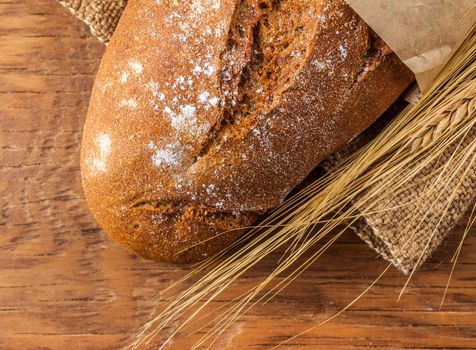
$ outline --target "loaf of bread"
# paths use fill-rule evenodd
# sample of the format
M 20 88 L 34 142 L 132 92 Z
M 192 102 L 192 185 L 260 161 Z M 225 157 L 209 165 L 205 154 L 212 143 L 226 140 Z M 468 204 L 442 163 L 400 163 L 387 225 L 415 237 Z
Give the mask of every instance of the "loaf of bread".
M 115 239 L 130 250 L 144 257 L 169 262 L 188 262 L 202 259 L 230 245 L 241 232 L 240 228 L 253 224 L 263 213 L 276 206 L 326 157 L 362 131 L 380 116 L 415 78 L 396 56 L 342 0 L 130 0 L 102 61 L 93 90 L 83 136 L 81 167 L 84 190 L 90 207 L 98 223 Z

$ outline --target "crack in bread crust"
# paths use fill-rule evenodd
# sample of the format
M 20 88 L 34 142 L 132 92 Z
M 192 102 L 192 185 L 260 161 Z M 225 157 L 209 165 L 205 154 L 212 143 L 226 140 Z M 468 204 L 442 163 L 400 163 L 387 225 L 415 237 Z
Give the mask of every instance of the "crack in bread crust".
M 305 17 L 307 11 L 308 18 L 316 15 L 318 6 L 315 0 L 303 1 L 296 7 L 294 0 L 242 0 L 237 3 L 229 31 L 226 49 L 222 52 L 221 89 L 224 101 L 222 118 L 214 124 L 207 139 L 202 144 L 193 160 L 193 164 L 204 158 L 225 139 L 245 137 L 258 123 L 257 118 L 267 114 L 270 110 L 278 105 L 282 96 L 294 83 L 302 69 L 316 36 L 318 25 L 310 26 Z M 391 51 L 385 43 L 369 28 L 367 41 L 368 47 L 361 69 L 355 74 L 354 81 L 348 88 L 349 94 L 369 71 L 377 67 Z M 294 27 L 289 25 L 289 21 L 293 22 L 293 16 L 289 16 L 290 10 L 300 21 Z M 285 39 L 281 31 L 290 32 Z M 314 12 L 308 11 L 314 7 Z
M 194 159 L 194 163 L 204 157 L 225 137 L 244 137 L 257 123 L 256 118 L 261 114 L 266 114 L 279 100 L 281 96 L 292 84 L 298 73 L 302 69 L 303 59 L 310 47 L 317 25 L 307 22 L 308 28 L 305 28 L 305 18 L 315 14 L 317 10 L 316 0 L 306 0 L 299 6 L 290 6 L 295 2 L 291 0 L 242 0 L 237 3 L 229 31 L 227 45 L 221 55 L 222 61 L 222 67 L 220 72 L 221 82 L 221 92 L 224 97 L 223 117 L 213 126 L 209 136 Z M 287 27 L 290 9 L 296 18 L 300 19 L 303 23 L 295 28 Z M 285 74 L 277 64 L 290 67 L 284 68 Z

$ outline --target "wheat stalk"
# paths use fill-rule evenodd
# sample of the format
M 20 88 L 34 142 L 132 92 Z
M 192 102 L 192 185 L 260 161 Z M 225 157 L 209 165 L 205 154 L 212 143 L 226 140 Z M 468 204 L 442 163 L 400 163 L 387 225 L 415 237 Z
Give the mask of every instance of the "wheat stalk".
M 241 241 L 254 237 L 245 245 L 228 255 L 222 254 L 204 263 L 187 278 L 204 269 L 210 270 L 190 288 L 171 298 L 163 311 L 154 319 L 145 325 L 133 347 L 150 341 L 165 328 L 185 314 L 189 315 L 161 346 L 165 347 L 171 339 L 202 312 L 209 303 L 267 255 L 282 246 L 290 246 L 285 256 L 265 279 L 239 297 L 234 304 L 227 305 L 215 319 L 215 326 L 198 341 L 197 348 L 212 337 L 217 337 L 231 324 L 256 303 L 268 300 L 299 276 L 301 272 L 316 261 L 323 253 L 347 228 L 358 220 L 379 211 L 379 204 L 406 190 L 413 180 L 436 161 L 450 148 L 454 150 L 446 163 L 432 171 L 432 180 L 416 203 L 422 204 L 430 198 L 441 201 L 445 204 L 439 212 L 441 218 L 446 214 L 458 189 L 458 185 L 446 198 L 442 198 L 447 186 L 463 172 L 464 177 L 476 164 L 476 139 L 472 139 L 465 145 L 471 130 L 476 127 L 475 103 L 476 93 L 476 32 L 474 27 L 465 42 L 451 60 L 433 86 L 417 103 L 404 111 L 368 145 L 359 151 L 335 171 L 319 179 L 272 212 L 260 227 L 253 228 Z M 428 214 L 420 211 L 429 207 L 421 205 L 414 210 L 402 232 L 411 243 L 415 228 L 422 224 Z M 319 249 L 304 261 L 296 266 L 296 262 L 313 246 L 323 238 L 331 235 L 331 241 Z M 288 270 L 292 272 L 272 288 L 265 290 L 274 279 Z M 426 245 L 427 249 L 436 231 L 436 226 Z M 319 227 L 314 233 L 310 234 L 319 222 Z M 418 260 L 424 256 L 423 250 Z
M 433 120 L 429 121 L 427 125 L 411 139 L 409 141 L 412 153 L 414 153 L 420 149 L 424 149 L 432 145 L 446 131 L 455 127 L 464 122 L 474 115 L 476 108 L 476 82 L 472 81 L 469 85 L 473 96 L 469 95 L 456 102 L 456 106 L 452 109 L 448 110 L 441 114 L 436 116 Z

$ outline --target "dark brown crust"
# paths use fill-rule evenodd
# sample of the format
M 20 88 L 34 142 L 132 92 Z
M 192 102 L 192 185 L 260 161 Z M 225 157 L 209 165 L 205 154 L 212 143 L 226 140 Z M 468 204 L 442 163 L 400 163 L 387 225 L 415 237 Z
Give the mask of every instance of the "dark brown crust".
M 236 0 L 225 0 L 216 10 L 198 9 L 200 18 L 190 18 L 188 13 L 192 10 L 173 1 L 162 0 L 160 7 L 153 1 L 131 0 L 104 58 L 94 88 L 84 133 L 82 153 L 82 172 L 84 189 L 91 209 L 100 225 L 114 238 L 129 249 L 145 257 L 163 261 L 184 262 L 199 260 L 231 244 L 241 231 L 223 232 L 252 224 L 263 212 L 274 207 L 326 157 L 368 126 L 383 113 L 413 80 L 413 75 L 387 47 L 371 33 L 363 21 L 340 0 L 316 1 L 320 14 L 320 22 L 294 82 L 263 112 L 253 118 L 251 122 L 229 127 L 210 138 L 213 127 L 221 124 L 227 104 L 221 83 L 222 55 L 227 46 L 227 37 L 236 7 Z M 170 128 L 170 118 L 162 95 L 179 97 L 180 103 L 176 110 L 191 109 L 194 118 L 191 128 L 205 125 L 209 128 L 202 133 Z M 204 91 L 210 96 L 219 96 L 222 102 L 193 107 L 198 95 Z M 174 15 L 188 26 L 179 30 L 171 21 Z M 214 35 L 203 35 L 206 28 L 223 28 Z M 183 79 L 192 81 L 188 89 L 183 89 Z M 155 151 L 157 168 L 151 166 Z M 180 161 L 166 157 L 181 155 Z M 186 29 L 189 37 L 180 36 Z M 160 95 L 155 89 L 160 84 Z

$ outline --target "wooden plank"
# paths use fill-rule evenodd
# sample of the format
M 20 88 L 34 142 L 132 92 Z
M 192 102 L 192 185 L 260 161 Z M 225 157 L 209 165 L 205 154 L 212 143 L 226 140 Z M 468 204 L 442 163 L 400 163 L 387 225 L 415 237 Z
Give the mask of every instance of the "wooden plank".
M 0 2 L 0 328 L 0 349 L 119 349 L 130 345 L 142 325 L 149 320 L 159 299 L 163 298 L 162 291 L 187 272 L 186 268 L 146 261 L 129 254 L 107 237 L 95 223 L 86 206 L 81 187 L 79 169 L 79 147 L 90 91 L 104 47 L 88 34 L 86 26 L 77 21 L 54 0 L 5 0 Z M 450 240 L 421 271 L 415 275 L 401 301 L 397 302 L 398 294 L 407 278 L 393 269 L 365 296 L 348 311 L 331 322 L 283 345 L 282 349 L 357 349 L 361 348 L 396 349 L 476 349 L 476 239 L 474 230 L 465 243 L 444 307 L 440 310 L 439 304 L 451 266 L 450 260 L 465 226 L 459 226 Z M 332 316 L 363 291 L 386 266 L 367 246 L 349 232 L 294 283 L 268 304 L 257 306 L 222 335 L 215 345 L 215 349 L 268 349 Z M 219 297 L 209 308 L 215 308 L 230 300 L 235 294 L 248 288 L 271 271 L 279 255 L 274 254 L 239 281 L 238 285 Z M 198 339 L 188 330 L 175 339 L 170 348 L 187 349 Z

